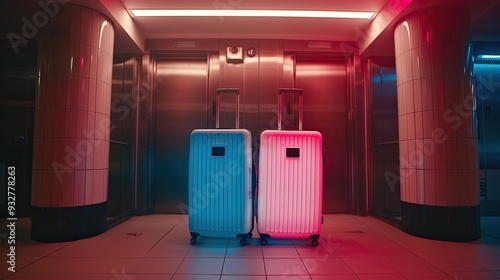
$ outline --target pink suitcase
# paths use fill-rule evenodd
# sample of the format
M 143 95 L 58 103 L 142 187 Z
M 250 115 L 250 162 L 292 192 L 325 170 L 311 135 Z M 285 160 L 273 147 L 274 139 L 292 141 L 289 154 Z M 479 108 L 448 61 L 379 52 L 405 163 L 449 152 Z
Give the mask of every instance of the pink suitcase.
M 279 89 L 278 122 L 278 130 L 267 130 L 261 133 L 260 138 L 259 165 L 257 207 L 257 223 L 262 245 L 267 245 L 267 238 L 311 238 L 313 246 L 317 247 L 322 225 L 323 162 L 323 154 L 322 135 L 316 131 L 302 131 L 303 100 L 302 89 Z M 293 92 L 299 94 L 299 131 L 281 130 L 282 95 L 286 92 Z

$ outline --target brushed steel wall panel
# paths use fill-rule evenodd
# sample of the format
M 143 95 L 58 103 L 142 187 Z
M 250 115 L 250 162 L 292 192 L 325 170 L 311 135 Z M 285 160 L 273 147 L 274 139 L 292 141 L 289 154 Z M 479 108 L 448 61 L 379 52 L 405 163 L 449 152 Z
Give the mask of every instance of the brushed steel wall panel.
M 194 129 L 207 127 L 207 94 L 208 72 L 207 60 L 191 59 L 157 60 L 157 86 L 155 90 L 154 117 L 152 194 L 155 213 L 179 213 L 181 204 L 187 204 L 187 199 L 189 147 L 189 140 L 190 134 Z
M 371 117 L 373 130 L 372 137 L 373 158 L 372 163 L 372 188 L 370 191 L 370 210 L 384 215 L 393 216 L 398 216 L 401 210 L 400 183 L 395 176 L 399 176 L 399 150 L 398 119 L 396 77 L 396 69 L 393 67 L 383 67 L 376 64 L 372 63 L 372 119 Z
M 324 180 L 323 213 L 349 213 L 349 173 L 347 122 L 347 92 L 346 61 L 334 61 L 302 60 L 296 60 L 296 87 L 304 89 L 304 111 L 303 130 L 318 130 L 323 136 L 323 145 L 325 149 Z
M 135 208 L 134 175 L 132 171 L 134 164 L 134 159 L 133 155 L 135 142 L 133 138 L 136 118 L 135 110 L 137 106 L 134 88 L 137 82 L 136 75 L 137 75 L 136 60 L 133 58 L 128 60 L 113 64 L 113 76 L 111 107 L 111 122 L 112 128 L 110 134 L 110 150 L 109 163 L 108 186 L 108 217 L 114 217 L 125 214 Z
M 258 133 L 258 96 L 259 84 L 261 80 L 259 76 L 259 66 L 260 52 L 258 40 L 220 40 L 219 58 L 220 80 L 220 87 L 233 88 L 240 88 L 240 128 L 244 128 L 250 130 L 254 135 Z M 235 128 L 235 98 L 232 94 L 227 96 L 221 96 L 220 110 L 221 114 L 220 124 L 222 128 Z M 228 62 L 226 58 L 227 54 L 227 47 L 242 47 L 243 51 L 243 62 L 239 63 Z M 256 48 L 256 56 L 250 58 L 246 53 L 249 48 Z M 215 100 L 215 92 L 210 92 L 210 101 L 212 105 Z
M 216 128 L 215 120 L 216 120 L 215 114 L 215 110 L 216 90 L 221 87 L 221 83 L 220 78 L 221 74 L 220 65 L 220 56 L 218 52 L 214 53 L 210 53 L 208 56 L 208 69 L 209 73 L 208 78 L 208 98 L 206 106 L 207 120 L 207 128 Z
M 478 135 L 478 150 L 479 166 L 482 182 L 480 191 L 481 199 L 481 215 L 498 215 L 500 207 L 500 150 L 497 145 L 500 141 L 500 122 L 498 122 L 500 115 L 500 85 L 497 81 L 500 76 L 500 64 L 477 64 L 473 66 L 476 80 L 476 87 L 475 94 L 477 99 L 477 129 L 469 128 L 470 131 L 477 131 Z M 476 117 L 474 114 L 471 114 L 472 119 Z
M 135 123 L 135 110 L 137 107 L 138 98 L 137 100 L 134 95 L 135 93 L 134 87 L 137 86 L 137 80 L 135 76 L 137 71 L 136 67 L 136 63 L 135 59 L 130 59 L 124 62 L 124 73 L 123 78 L 124 82 L 123 85 L 124 99 L 123 104 L 129 109 L 124 109 L 121 115 L 121 119 L 123 120 L 122 125 L 123 125 L 121 137 L 122 141 L 128 143 L 133 141 L 133 131 Z
M 493 169 L 500 170 L 500 149 L 497 148 L 500 141 L 500 122 L 497 121 L 500 117 L 500 95 L 496 94 L 500 91 L 500 87 L 497 81 L 500 76 L 500 65 L 496 64 L 480 64 L 475 66 L 474 71 L 476 76 L 477 86 L 476 95 L 478 100 L 477 105 L 478 114 L 479 150 L 479 159 L 480 169 Z
M 242 96 L 240 109 L 242 110 L 242 116 L 244 120 L 244 128 L 250 130 L 253 136 L 253 141 L 256 142 L 259 134 L 259 95 L 258 95 L 261 78 L 259 74 L 260 48 L 258 40 L 244 40 L 244 62 L 245 66 L 244 73 L 244 90 L 245 94 Z M 249 57 L 246 53 L 249 47 L 252 47 L 256 49 L 256 55 L 253 57 Z
M 241 41 L 225 40 L 221 40 L 220 43 L 219 56 L 220 66 L 220 86 L 226 88 L 240 88 L 240 128 L 246 128 L 245 123 L 244 105 L 245 91 L 244 87 L 245 81 L 245 63 L 228 63 L 226 57 L 226 48 L 234 46 L 242 46 Z M 236 107 L 235 96 L 231 94 L 232 95 L 222 95 L 220 101 L 220 128 L 235 128 L 236 115 Z M 215 92 L 209 92 L 211 104 L 214 104 L 215 100 Z M 213 112 L 212 117 L 216 116 Z M 212 105 L 212 112 L 214 109 Z
M 187 185 L 187 151 L 189 143 L 186 134 L 196 128 L 215 128 L 215 118 L 213 103 L 215 99 L 215 89 L 225 87 L 235 87 L 240 89 L 240 127 L 252 131 L 257 155 L 259 145 L 258 141 L 260 133 L 267 129 L 277 129 L 277 89 L 284 87 L 299 87 L 304 89 L 305 98 L 304 119 L 304 129 L 312 129 L 320 131 L 324 136 L 325 155 L 326 159 L 325 171 L 334 170 L 336 172 L 325 172 L 324 213 L 349 213 L 349 180 L 350 172 L 348 160 L 347 120 L 348 114 L 346 62 L 344 56 L 339 57 L 329 52 L 323 59 L 321 53 L 299 53 L 298 63 L 294 53 L 284 53 L 284 40 L 235 40 L 225 39 L 219 41 L 219 51 L 209 54 L 208 62 L 203 61 L 207 74 L 199 82 L 194 82 L 197 71 L 190 70 L 191 64 L 182 65 L 187 61 L 177 59 L 177 69 L 187 75 L 170 81 L 163 63 L 175 61 L 175 55 L 169 55 L 170 60 L 159 60 L 157 75 L 156 99 L 153 103 L 155 110 L 154 116 L 152 154 L 155 159 L 152 177 L 153 196 L 155 200 L 155 212 L 175 212 L 184 199 L 181 194 L 187 191 L 182 189 Z M 234 128 L 234 96 L 227 96 L 222 98 L 221 109 L 221 127 Z M 226 58 L 226 48 L 232 46 L 243 47 L 243 63 L 228 62 Z M 290 98 L 289 118 L 290 129 L 295 129 L 296 101 Z M 256 57 L 250 57 L 245 53 L 250 46 L 256 49 Z M 183 87 L 190 88 L 193 93 L 185 93 L 179 90 Z M 169 166 L 173 158 L 181 164 Z M 174 185 L 179 187 L 172 193 L 168 192 Z M 172 96 L 162 93 L 172 91 Z M 255 163 L 258 167 L 258 156 Z M 206 96 L 200 97 L 200 92 Z
M 260 42 L 260 67 L 259 96 L 259 134 L 266 129 L 277 129 L 277 122 L 278 118 L 277 114 L 278 110 L 278 88 L 287 87 L 292 87 L 292 85 L 284 85 L 284 73 L 283 69 L 284 65 L 283 50 L 283 41 L 279 40 L 267 40 Z
M 151 211 L 150 180 L 151 167 L 150 162 L 150 147 L 151 136 L 150 131 L 151 127 L 150 118 L 150 109 L 152 105 L 151 98 L 152 93 L 150 85 L 153 85 L 153 78 L 155 74 L 152 70 L 151 63 L 151 58 L 149 54 L 145 54 L 139 62 L 139 73 L 137 77 L 137 89 L 134 93 L 134 97 L 137 101 L 136 118 L 136 135 L 135 139 L 136 145 L 136 150 L 135 154 L 136 162 L 136 200 L 135 205 L 138 214 L 146 214 Z

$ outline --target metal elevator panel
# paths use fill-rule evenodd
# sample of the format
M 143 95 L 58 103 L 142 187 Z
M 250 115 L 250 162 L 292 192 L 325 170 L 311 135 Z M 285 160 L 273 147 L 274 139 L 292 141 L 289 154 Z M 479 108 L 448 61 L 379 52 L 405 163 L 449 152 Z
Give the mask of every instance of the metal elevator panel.
M 283 43 L 278 40 L 264 40 L 260 42 L 260 54 L 259 77 L 261 77 L 258 84 L 258 133 L 256 136 L 257 140 L 261 132 L 267 129 L 277 129 L 278 125 L 277 123 L 278 119 L 278 88 L 285 87 L 293 87 L 293 84 L 283 84 L 284 61 L 283 52 Z
M 477 109 L 477 123 L 475 118 L 472 122 L 477 124 L 478 141 L 478 150 L 480 181 L 480 189 L 481 215 L 488 216 L 496 216 L 500 215 L 500 150 L 499 146 L 500 140 L 500 122 L 498 121 L 500 117 L 500 85 L 500 63 L 474 63 L 475 90 L 475 96 L 477 107 L 472 109 Z M 474 112 L 466 112 L 465 117 L 474 118 Z M 463 105 L 467 106 L 465 100 Z
M 288 56 L 284 60 L 285 73 L 293 74 L 296 83 L 292 86 L 303 89 L 304 97 L 304 111 L 303 130 L 317 130 L 323 135 L 324 155 L 325 159 L 323 185 L 323 213 L 349 213 L 349 173 L 348 141 L 347 80 L 346 61 L 342 59 L 322 59 L 303 57 L 296 58 Z M 290 126 L 296 123 L 293 112 L 296 106 L 290 105 L 291 114 L 284 112 L 289 119 Z M 290 97 L 289 104 L 297 103 Z M 295 65 L 287 65 L 292 62 Z M 294 69 L 292 71 L 285 69 Z
M 157 56 L 155 92 L 152 102 L 152 149 L 151 195 L 154 213 L 186 213 L 189 148 L 189 136 L 192 130 L 199 128 L 215 128 L 214 102 L 216 88 L 231 87 L 240 88 L 240 128 L 252 130 L 257 156 L 259 133 L 267 129 L 277 129 L 277 93 L 279 87 L 299 87 L 304 89 L 304 130 L 319 130 L 323 135 L 326 161 L 324 167 L 324 213 L 349 213 L 349 183 L 350 173 L 348 155 L 347 73 L 345 57 L 321 59 L 316 56 L 311 59 L 284 54 L 282 40 L 245 40 L 240 43 L 244 50 L 254 46 L 258 54 L 254 57 L 244 57 L 244 63 L 227 62 L 223 52 L 227 46 L 235 45 L 239 42 L 229 40 L 221 40 L 219 52 L 210 54 L 203 59 L 183 58 L 171 54 L 168 59 Z M 221 127 L 234 127 L 234 96 L 225 96 L 222 101 L 221 112 Z M 297 103 L 293 96 L 284 97 L 289 104 L 285 108 L 285 129 L 296 129 Z M 257 173 L 259 163 L 256 156 Z
M 372 113 L 371 118 L 373 130 L 372 131 L 372 147 L 373 155 L 372 184 L 370 192 L 370 211 L 391 219 L 398 219 L 401 215 L 400 182 L 396 179 L 399 175 L 399 144 L 398 121 L 397 98 L 396 71 L 395 67 L 386 67 L 371 63 L 372 97 Z
M 207 115 L 208 93 L 208 60 L 197 58 L 173 59 L 157 60 L 157 86 L 155 90 L 154 104 L 153 159 L 152 191 L 154 213 L 180 213 L 187 207 L 188 193 L 189 138 L 192 130 L 199 128 L 206 128 L 208 123 Z

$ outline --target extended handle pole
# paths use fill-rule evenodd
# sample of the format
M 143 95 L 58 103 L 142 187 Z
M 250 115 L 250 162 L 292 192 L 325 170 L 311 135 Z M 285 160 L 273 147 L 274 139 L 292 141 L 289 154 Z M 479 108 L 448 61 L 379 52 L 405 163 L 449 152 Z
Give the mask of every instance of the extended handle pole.
M 239 121 L 240 123 L 239 114 L 240 109 L 239 106 L 239 88 L 220 88 L 216 90 L 216 128 L 220 128 L 220 95 L 223 94 L 235 94 L 236 96 L 236 129 L 240 128 L 239 127 Z
M 299 88 L 279 88 L 278 91 L 278 130 L 282 130 L 282 123 L 283 97 L 283 93 L 287 92 L 291 92 L 296 93 L 299 95 L 299 130 L 302 130 L 303 122 L 303 90 Z

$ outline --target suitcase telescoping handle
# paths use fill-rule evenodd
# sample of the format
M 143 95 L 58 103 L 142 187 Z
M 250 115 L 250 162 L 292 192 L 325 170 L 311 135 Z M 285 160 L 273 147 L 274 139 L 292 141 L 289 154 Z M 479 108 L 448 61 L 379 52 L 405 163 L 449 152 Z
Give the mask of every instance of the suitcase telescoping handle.
M 239 88 L 220 88 L 216 90 L 216 128 L 220 128 L 220 95 L 223 94 L 235 94 L 236 96 L 236 129 L 240 128 L 239 127 Z
M 299 109 L 298 107 L 299 115 L 299 130 L 302 130 L 303 116 L 303 90 L 299 88 L 279 88 L 278 91 L 278 130 L 282 130 L 282 122 L 283 100 L 283 94 L 287 92 L 290 92 L 298 94 L 299 98 Z

